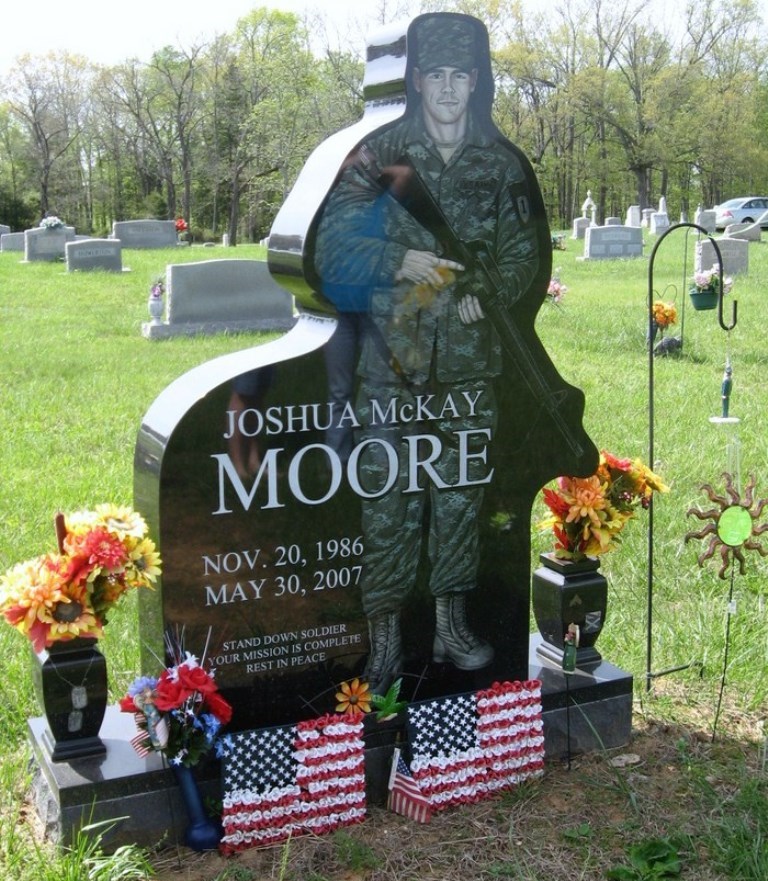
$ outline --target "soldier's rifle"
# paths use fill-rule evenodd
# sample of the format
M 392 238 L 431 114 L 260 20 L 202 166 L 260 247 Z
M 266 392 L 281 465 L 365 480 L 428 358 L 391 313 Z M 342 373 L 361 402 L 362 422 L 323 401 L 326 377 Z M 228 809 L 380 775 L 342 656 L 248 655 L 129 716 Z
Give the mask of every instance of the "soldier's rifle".
M 466 242 L 460 239 L 408 157 L 401 157 L 395 164 L 384 169 L 378 181 L 438 242 L 441 255 L 481 274 L 483 282 L 482 291 L 477 296 L 483 311 L 494 327 L 504 349 L 534 397 L 542 403 L 574 455 L 580 458 L 585 450 L 573 435 L 560 410 L 567 395 L 566 391 L 551 388 L 522 334 L 503 303 L 504 280 L 498 267 L 484 242 Z

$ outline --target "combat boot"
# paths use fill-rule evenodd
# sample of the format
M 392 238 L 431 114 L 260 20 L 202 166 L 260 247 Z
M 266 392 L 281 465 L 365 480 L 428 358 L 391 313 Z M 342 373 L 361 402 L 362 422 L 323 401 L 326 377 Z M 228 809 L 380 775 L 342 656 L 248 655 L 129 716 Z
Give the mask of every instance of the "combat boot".
M 402 651 L 399 612 L 388 612 L 369 619 L 370 652 L 364 675 L 371 692 L 381 695 L 385 694 L 391 683 L 399 672 L 402 664 Z
M 464 670 L 474 670 L 487 666 L 493 660 L 494 650 L 490 645 L 473 634 L 467 623 L 466 614 L 465 593 L 457 593 L 436 597 L 436 629 L 433 647 L 433 660 L 439 663 L 450 661 L 458 668 Z

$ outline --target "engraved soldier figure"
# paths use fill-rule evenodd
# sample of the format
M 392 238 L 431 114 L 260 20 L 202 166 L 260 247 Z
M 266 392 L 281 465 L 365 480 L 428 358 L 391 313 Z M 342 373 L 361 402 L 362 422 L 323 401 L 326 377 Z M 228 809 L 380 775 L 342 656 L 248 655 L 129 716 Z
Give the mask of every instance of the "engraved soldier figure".
M 485 488 L 494 477 L 488 454 L 498 420 L 494 383 L 503 371 L 500 341 L 480 302 L 487 276 L 441 252 L 437 239 L 387 187 L 404 159 L 415 170 L 460 240 L 483 244 L 499 273 L 498 297 L 506 310 L 522 298 L 547 267 L 540 254 L 549 232 L 536 179 L 521 153 L 500 135 L 490 117 L 493 89 L 487 30 L 478 20 L 458 13 L 420 15 L 410 25 L 407 41 L 407 108 L 401 118 L 374 131 L 348 158 L 328 198 L 319 222 L 314 258 L 325 296 L 337 303 L 355 296 L 355 308 L 367 316 L 358 374 L 355 409 L 359 424 L 362 519 L 365 545 L 362 598 L 372 644 L 365 676 L 380 694 L 403 668 L 400 612 L 423 558 L 422 543 L 426 539 L 430 590 L 436 606 L 432 658 L 464 670 L 479 670 L 493 662 L 494 648 L 473 630 L 465 599 L 476 588 L 480 553 L 478 524 Z M 398 484 L 382 492 L 392 468 L 391 449 L 399 450 Z

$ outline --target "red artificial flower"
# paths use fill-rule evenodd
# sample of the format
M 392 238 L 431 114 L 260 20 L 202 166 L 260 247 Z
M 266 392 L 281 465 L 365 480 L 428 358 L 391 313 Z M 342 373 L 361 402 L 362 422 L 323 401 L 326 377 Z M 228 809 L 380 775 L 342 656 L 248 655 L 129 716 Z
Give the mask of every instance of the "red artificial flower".
M 156 696 L 155 703 L 159 711 L 164 712 L 179 708 L 183 703 L 191 694 L 192 690 L 185 688 L 178 679 L 173 679 L 168 671 L 164 670 L 161 674 L 156 687 Z
M 84 585 L 87 581 L 90 574 L 96 565 L 87 554 L 78 552 L 69 557 L 66 561 L 65 565 L 62 566 L 61 577 L 63 581 L 75 587 Z
M 601 452 L 606 464 L 610 467 L 625 472 L 629 471 L 632 465 L 632 461 L 627 458 L 620 458 L 604 450 Z
M 138 709 L 135 704 L 132 696 L 127 695 L 119 700 L 119 705 L 121 712 L 126 712 L 137 713 Z
M 203 695 L 209 694 L 215 691 L 217 687 L 215 682 L 209 674 L 200 666 L 190 666 L 185 663 L 181 663 L 177 668 L 179 683 L 186 689 L 191 692 L 196 691 Z
M 570 505 L 557 493 L 549 488 L 544 488 L 543 493 L 544 501 L 548 508 L 557 516 L 565 517 L 568 513 L 570 509 Z
M 46 623 L 36 620 L 30 627 L 28 631 L 28 636 L 32 643 L 33 649 L 36 653 L 40 653 L 50 645 L 50 625 Z M 64 641 L 62 638 L 60 641 Z
M 73 581 L 81 578 L 86 569 L 89 574 L 96 566 L 108 569 L 117 569 L 125 565 L 128 560 L 128 554 L 120 538 L 103 527 L 98 526 L 82 534 L 70 534 L 65 541 L 65 548 L 72 558 L 69 567 Z
M 205 696 L 205 704 L 208 709 L 218 720 L 223 725 L 228 724 L 232 716 L 232 707 L 217 691 L 213 691 Z
M 175 223 L 175 227 L 177 232 L 182 232 L 187 230 L 188 226 L 184 218 L 180 218 L 182 217 L 176 219 Z

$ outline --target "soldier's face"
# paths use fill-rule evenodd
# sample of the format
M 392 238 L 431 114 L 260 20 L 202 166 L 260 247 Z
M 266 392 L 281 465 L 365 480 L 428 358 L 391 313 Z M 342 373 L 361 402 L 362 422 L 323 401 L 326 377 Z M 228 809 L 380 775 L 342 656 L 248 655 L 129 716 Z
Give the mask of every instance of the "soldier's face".
M 477 80 L 477 69 L 468 72 L 454 67 L 445 66 L 432 69 L 422 74 L 418 68 L 414 68 L 414 84 L 417 92 L 421 93 L 424 112 L 436 122 L 442 124 L 449 124 L 457 122 L 466 114 L 469 101 Z

